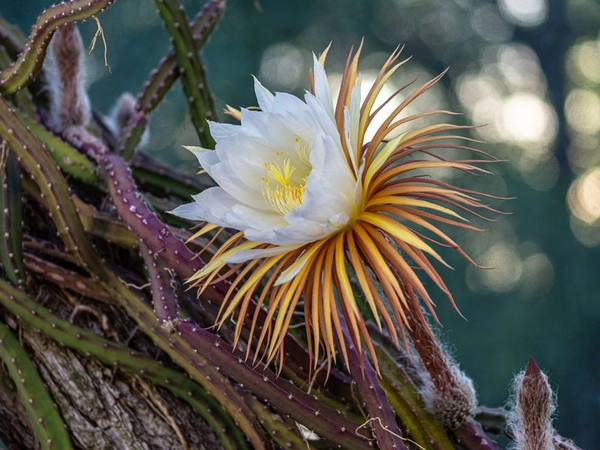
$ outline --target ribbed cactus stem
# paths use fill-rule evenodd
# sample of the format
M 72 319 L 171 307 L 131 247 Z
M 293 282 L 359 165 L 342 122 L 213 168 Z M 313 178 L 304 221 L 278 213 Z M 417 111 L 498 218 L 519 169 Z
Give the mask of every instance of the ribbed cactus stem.
M 370 449 L 369 441 L 354 432 L 359 425 L 323 404 L 285 380 L 279 379 L 275 373 L 260 364 L 254 370 L 244 362 L 245 353 L 234 351 L 229 345 L 213 334 L 192 323 L 182 320 L 177 326 L 178 333 L 193 349 L 206 358 L 216 367 L 226 373 L 243 387 L 255 393 L 265 400 L 279 412 L 288 415 L 322 437 L 339 444 L 346 448 L 359 449 Z
M 161 61 L 159 67 L 152 72 L 149 80 L 145 83 L 144 88 L 137 98 L 135 113 L 120 134 L 120 139 L 116 149 L 116 154 L 121 154 L 126 161 L 130 159 L 143 134 L 147 116 L 156 106 L 180 75 L 174 50 L 173 50 Z M 199 52 L 208 39 L 223 13 L 225 6 L 225 0 L 211 0 L 205 5 L 192 22 L 190 26 L 195 45 L 195 51 Z
M 120 367 L 124 371 L 141 376 L 172 392 L 176 396 L 187 402 L 199 412 L 213 427 L 216 433 L 222 436 L 224 448 L 246 448 L 241 432 L 214 397 L 210 397 L 203 388 L 181 372 L 165 367 L 159 362 L 134 351 L 122 344 L 110 341 L 99 336 L 90 331 L 78 327 L 52 314 L 44 307 L 36 303 L 23 292 L 8 285 L 0 279 L 0 304 L 19 317 L 25 322 L 48 335 L 52 339 L 77 351 L 94 356 L 107 365 Z M 227 433 L 222 429 L 225 424 L 229 429 Z M 207 411 L 207 405 L 215 411 Z
M 163 328 L 168 327 L 174 327 L 174 321 L 179 320 L 177 297 L 172 283 L 174 282 L 172 272 L 161 259 L 157 258 L 157 254 L 152 252 L 142 243 L 140 249 L 145 265 L 147 269 L 152 291 L 152 296 L 154 311 L 159 322 Z M 168 331 L 175 330 L 172 328 L 165 328 Z
M 36 368 L 17 338 L 13 335 L 8 327 L 0 322 L 0 360 L 5 364 L 14 383 L 31 422 L 35 433 L 43 450 L 68 450 L 72 448 L 70 440 L 61 416 L 48 393 Z
M 86 19 L 101 12 L 116 0 L 71 0 L 51 7 L 42 13 L 34 25 L 31 33 L 23 51 L 12 65 L 0 73 L 0 94 L 4 95 L 13 93 L 30 83 L 41 69 L 48 45 L 53 34 L 60 26 L 73 22 Z
M 214 148 L 214 141 L 207 126 L 206 119 L 216 119 L 216 114 L 212 97 L 206 87 L 206 78 L 205 71 L 200 59 L 194 37 L 183 8 L 177 0 L 155 0 L 158 10 L 172 39 L 175 55 L 181 74 L 182 87 L 187 98 L 192 122 L 198 135 L 202 146 L 209 148 Z
M 342 325 L 342 332 L 345 340 L 348 344 L 347 353 L 349 367 L 355 368 L 352 372 L 353 382 L 357 390 L 363 405 L 367 411 L 370 428 L 377 439 L 378 445 L 382 448 L 404 450 L 409 450 L 402 439 L 402 435 L 396 421 L 396 415 L 381 384 L 380 377 L 373 367 L 364 351 L 359 352 L 353 343 L 352 339 L 344 318 L 340 315 L 340 321 Z

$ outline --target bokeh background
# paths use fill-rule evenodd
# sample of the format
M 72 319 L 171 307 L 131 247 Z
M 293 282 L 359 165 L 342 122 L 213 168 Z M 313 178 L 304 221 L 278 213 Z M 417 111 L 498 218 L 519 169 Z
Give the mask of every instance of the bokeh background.
M 348 51 L 365 39 L 361 69 L 364 84 L 373 79 L 382 62 L 399 43 L 405 45 L 404 54 L 413 58 L 391 81 L 397 88 L 417 78 L 421 83 L 451 67 L 439 85 L 418 102 L 419 109 L 446 108 L 465 113 L 458 121 L 485 126 L 473 130 L 473 136 L 486 142 L 479 147 L 508 162 L 491 166 L 495 175 L 474 179 L 445 174 L 453 182 L 515 200 L 493 203 L 511 214 L 485 225 L 486 233 L 452 234 L 479 264 L 496 268 L 485 272 L 474 268 L 448 252 L 444 254 L 455 270 L 440 269 L 467 321 L 461 318 L 448 304 L 442 293 L 433 292 L 443 326 L 439 335 L 477 386 L 481 403 L 492 407 L 506 403 L 513 376 L 524 368 L 531 355 L 549 376 L 557 398 L 556 428 L 583 448 L 596 448 L 600 439 L 600 162 L 600 3 L 596 0 L 354 0 L 230 0 L 224 18 L 203 52 L 210 84 L 219 110 L 227 103 L 237 107 L 255 104 L 251 75 L 256 75 L 269 89 L 302 94 L 307 87 L 311 55 L 332 43 L 327 69 L 334 83 L 339 77 Z M 88 87 L 94 106 L 106 115 L 123 90 L 138 94 L 144 80 L 170 47 L 153 0 L 119 0 L 99 17 L 107 39 L 109 71 L 104 65 L 101 42 L 88 58 Z M 188 118 L 179 85 L 150 118 L 150 139 L 144 150 L 178 167 L 194 172 L 196 164 L 180 145 L 198 143 Z M 51 3 L 46 0 L 0 0 L 0 13 L 28 32 L 38 13 Z M 80 26 L 85 42 L 90 43 L 97 25 L 90 20 Z M 202 6 L 201 0 L 183 1 L 192 17 Z

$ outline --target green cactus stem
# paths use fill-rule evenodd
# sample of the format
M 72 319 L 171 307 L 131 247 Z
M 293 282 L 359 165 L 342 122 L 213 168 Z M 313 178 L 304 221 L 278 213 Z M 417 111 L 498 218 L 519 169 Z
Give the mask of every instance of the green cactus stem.
M 85 182 L 92 184 L 98 189 L 104 189 L 96 172 L 93 163 L 73 148 L 31 118 L 17 112 L 18 116 L 47 149 L 52 159 L 63 172 Z
M 160 63 L 159 67 L 152 72 L 150 78 L 145 84 L 143 89 L 138 97 L 134 115 L 123 131 L 115 152 L 122 155 L 125 160 L 130 159 L 143 133 L 145 125 L 145 118 L 157 105 L 180 75 L 177 65 L 177 60 L 173 49 Z M 225 0 L 211 0 L 200 11 L 190 25 L 196 48 L 198 53 L 204 45 L 223 14 L 225 7 Z
M 88 234 L 102 239 L 110 243 L 126 248 L 137 248 L 137 237 L 120 221 L 112 215 L 98 210 L 93 206 L 83 201 L 78 196 L 73 196 L 73 201 L 85 230 Z
M 402 349 L 397 347 L 393 341 L 379 330 L 375 324 L 369 322 L 368 327 L 380 367 L 381 382 L 395 411 L 402 423 L 403 428 L 407 430 L 412 440 L 429 450 L 455 450 L 447 434 L 431 413 L 425 409 L 425 404 L 419 392 L 414 380 L 420 381 L 415 367 L 411 359 Z
M 32 81 L 40 70 L 51 38 L 56 29 L 65 24 L 86 19 L 101 12 L 116 0 L 72 0 L 51 7 L 42 13 L 34 25 L 32 31 L 23 51 L 19 56 L 15 63 L 0 73 L 0 94 L 5 95 L 13 93 L 24 87 Z
M 246 393 L 244 396 L 245 401 L 256 414 L 261 424 L 269 432 L 269 436 L 283 449 L 302 450 L 306 450 L 308 447 L 307 443 L 298 435 L 298 428 L 294 429 L 285 422 L 281 416 L 271 411 L 268 405 L 263 404 L 250 393 Z
M 70 440 L 63 421 L 60 414 L 49 395 L 37 370 L 19 341 L 5 324 L 0 322 L 0 358 L 7 368 L 10 376 L 14 383 L 33 427 L 35 433 L 43 450 L 68 450 L 72 448 Z
M 107 365 L 120 367 L 124 371 L 141 376 L 172 392 L 176 396 L 187 402 L 203 417 L 220 437 L 225 448 L 247 449 L 247 444 L 242 434 L 233 422 L 230 416 L 225 414 L 219 403 L 198 384 L 180 372 L 165 367 L 157 361 L 142 355 L 121 344 L 107 340 L 91 332 L 71 324 L 67 321 L 51 314 L 48 310 L 27 297 L 24 293 L 9 286 L 0 279 L 0 303 L 14 314 L 35 328 L 40 330 L 56 341 L 78 351 L 92 355 Z
M 288 415 L 320 436 L 340 445 L 346 448 L 357 449 L 365 449 L 370 448 L 369 440 L 355 433 L 360 424 L 349 420 L 340 413 L 325 406 L 312 397 L 285 380 L 279 380 L 277 375 L 262 365 L 258 365 L 254 370 L 245 364 L 243 351 L 236 355 L 231 347 L 218 337 L 187 321 L 180 321 L 176 327 L 179 334 L 192 348 L 247 389 L 264 399 L 273 407 L 282 414 Z
M 187 98 L 192 121 L 202 146 L 209 148 L 214 148 L 214 142 L 207 126 L 206 119 L 216 119 L 216 113 L 212 97 L 206 86 L 206 75 L 198 54 L 193 34 L 183 8 L 177 0 L 156 0 L 158 10 L 172 39 L 176 58 L 181 72 L 183 90 Z
M 0 96 L 0 136 L 11 146 L 40 189 L 42 195 L 50 209 L 49 215 L 55 223 L 59 234 L 63 242 L 79 264 L 90 271 L 93 275 L 103 279 L 109 278 L 106 271 L 85 232 L 77 214 L 76 209 L 71 199 L 70 190 L 58 168 L 43 145 L 27 127 L 8 104 L 4 98 Z
M 0 262 L 7 277 L 15 284 L 21 284 L 25 275 L 22 251 L 22 226 L 21 171 L 16 155 L 4 146 L 0 151 Z

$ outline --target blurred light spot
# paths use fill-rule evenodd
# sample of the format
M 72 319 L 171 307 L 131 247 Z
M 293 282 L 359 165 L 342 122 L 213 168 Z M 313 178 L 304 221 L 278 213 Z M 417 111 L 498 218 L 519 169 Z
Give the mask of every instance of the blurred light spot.
M 543 96 L 546 90 L 546 85 L 543 73 L 537 55 L 533 49 L 527 45 L 515 43 L 499 46 L 497 57 L 498 65 L 501 73 L 513 90 L 523 90 Z
M 495 43 L 508 41 L 512 37 L 513 31 L 513 26 L 505 21 L 500 14 L 495 4 L 487 4 L 477 8 L 473 13 L 472 20 L 472 26 L 475 32 L 486 41 Z
M 560 172 L 560 164 L 555 156 L 545 151 L 541 155 L 530 152 L 526 152 L 519 160 L 518 166 L 526 183 L 534 189 L 544 192 L 552 189 L 558 180 Z M 533 153 L 533 157 L 529 157 Z
M 597 94 L 592 91 L 584 89 L 574 89 L 569 94 L 565 102 L 565 113 L 568 124 L 576 131 L 580 133 L 591 134 L 597 133 L 600 129 L 600 99 Z
M 472 73 L 468 73 L 460 76 L 457 83 L 457 91 L 460 101 L 468 108 L 474 108 L 481 101 L 501 99 L 501 93 L 498 84 L 495 80 Z
M 579 220 L 576 216 L 571 216 L 570 221 L 570 226 L 573 234 L 580 243 L 587 247 L 594 247 L 600 244 L 600 226 L 596 226 L 588 224 L 584 221 Z
M 567 150 L 568 161 L 571 168 L 575 173 L 579 174 L 594 166 L 600 166 L 600 144 L 595 135 L 577 133 L 572 136 L 570 145 Z
M 529 296 L 541 297 L 548 293 L 554 284 L 555 273 L 553 265 L 551 261 L 547 255 L 543 253 L 536 253 L 526 258 L 523 262 L 522 270 L 523 276 L 521 291 L 524 295 Z
M 531 27 L 538 26 L 546 20 L 548 13 L 548 4 L 547 0 L 499 0 L 500 9 L 510 21 L 518 25 Z
M 507 98 L 503 105 L 502 114 L 502 125 L 506 134 L 505 139 L 511 141 L 518 143 L 532 143 L 550 145 L 555 138 L 557 131 L 557 120 L 553 109 L 549 106 L 541 99 L 535 95 L 523 93 L 517 93 Z
M 494 79 L 472 73 L 462 74 L 458 79 L 456 91 L 461 102 L 465 108 L 469 110 L 471 118 L 475 125 L 484 125 L 474 130 L 480 137 L 489 142 L 500 141 L 504 139 L 498 126 L 498 112 L 502 107 L 502 93 L 498 82 Z
M 304 63 L 303 52 L 293 45 L 285 42 L 269 46 L 263 53 L 260 65 L 259 74 L 259 79 L 272 90 L 290 92 L 298 88 L 305 72 Z
M 487 250 L 481 259 L 481 264 L 492 269 L 485 270 L 469 267 L 469 271 L 471 271 L 471 278 L 474 274 L 476 278 L 476 286 L 473 286 L 472 279 L 469 285 L 479 291 L 484 290 L 500 293 L 508 292 L 514 289 L 520 281 L 523 270 L 523 263 L 518 253 L 512 244 L 502 243 L 497 243 Z
M 448 8 L 438 8 L 427 15 L 418 23 L 417 28 L 420 37 L 426 44 L 432 47 L 440 46 L 440 44 L 453 43 L 464 41 L 471 37 L 472 33 L 471 27 L 465 26 L 460 16 L 455 11 Z
M 567 201 L 572 214 L 582 221 L 588 224 L 592 224 L 600 219 L 600 168 L 596 168 L 586 174 L 577 178 L 570 186 L 567 196 Z
M 567 68 L 572 79 L 576 81 L 582 76 L 585 80 L 578 81 L 589 81 L 593 83 L 600 83 L 600 43 L 595 40 L 589 40 L 573 46 L 567 57 Z

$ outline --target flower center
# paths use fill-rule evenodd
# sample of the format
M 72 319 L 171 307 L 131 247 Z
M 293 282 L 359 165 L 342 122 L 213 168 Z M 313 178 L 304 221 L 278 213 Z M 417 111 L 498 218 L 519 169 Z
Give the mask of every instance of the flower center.
M 262 194 L 266 201 L 272 208 L 275 211 L 281 215 L 285 215 L 292 209 L 298 206 L 302 203 L 306 180 L 305 178 L 301 178 L 299 183 L 292 183 L 292 177 L 296 171 L 296 167 L 292 165 L 289 159 L 285 159 L 282 166 L 278 164 L 269 162 L 265 164 L 267 175 L 262 178 Z

